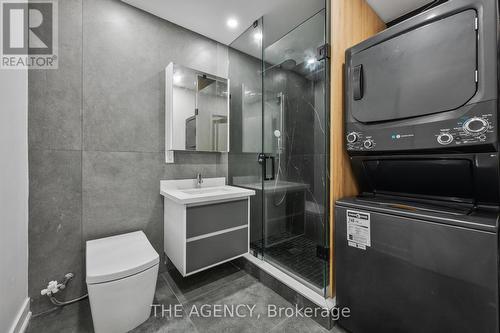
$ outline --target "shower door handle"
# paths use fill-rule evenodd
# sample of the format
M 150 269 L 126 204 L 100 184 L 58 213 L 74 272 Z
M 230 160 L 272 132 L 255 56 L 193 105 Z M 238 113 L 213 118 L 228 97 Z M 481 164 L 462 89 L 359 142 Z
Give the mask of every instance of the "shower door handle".
M 271 156 L 264 153 L 260 153 L 258 157 L 258 163 L 262 165 L 263 179 L 266 180 L 274 180 L 275 178 L 275 160 L 274 156 Z M 270 168 L 271 169 L 271 173 L 269 176 L 268 172 Z

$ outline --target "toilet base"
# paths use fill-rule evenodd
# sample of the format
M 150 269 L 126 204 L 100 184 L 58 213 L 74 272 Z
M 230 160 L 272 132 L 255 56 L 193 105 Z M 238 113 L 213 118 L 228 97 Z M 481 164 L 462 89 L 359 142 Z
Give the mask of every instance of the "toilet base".
M 151 313 L 151 305 L 153 302 L 158 272 L 158 264 L 149 269 L 125 278 L 108 282 L 93 284 L 87 284 L 95 333 L 125 333 L 138 326 L 148 319 Z

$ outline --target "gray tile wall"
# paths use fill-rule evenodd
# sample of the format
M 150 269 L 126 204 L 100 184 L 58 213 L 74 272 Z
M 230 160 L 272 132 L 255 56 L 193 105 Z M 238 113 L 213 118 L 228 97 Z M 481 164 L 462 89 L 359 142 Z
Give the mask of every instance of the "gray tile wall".
M 159 180 L 165 179 L 191 178 L 199 171 L 206 177 L 227 176 L 227 155 L 204 153 L 176 153 L 176 165 L 164 164 L 164 67 L 172 61 L 214 74 L 220 71 L 221 63 L 219 53 L 222 46 L 213 41 L 127 5 L 118 0 L 59 0 L 59 70 L 32 70 L 29 74 L 30 217 L 29 228 L 29 294 L 32 299 L 32 310 L 35 315 L 53 307 L 39 292 L 51 280 L 60 279 L 70 270 L 76 275 L 69 288 L 57 297 L 67 300 L 85 293 L 85 240 L 138 230 L 144 230 L 156 250 L 162 254 L 163 242 L 163 203 L 159 191 Z

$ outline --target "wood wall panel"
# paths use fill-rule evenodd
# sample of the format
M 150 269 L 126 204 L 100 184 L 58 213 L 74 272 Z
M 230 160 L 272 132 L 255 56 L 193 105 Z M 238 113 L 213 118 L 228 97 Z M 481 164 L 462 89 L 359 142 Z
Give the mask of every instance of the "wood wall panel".
M 330 144 L 330 173 L 331 177 L 330 190 L 330 289 L 330 296 L 335 296 L 335 264 L 334 241 L 335 230 L 333 209 L 335 201 L 346 196 L 356 195 L 358 191 L 351 169 L 349 160 L 344 148 L 344 83 L 343 66 L 345 62 L 345 50 L 385 29 L 384 23 L 364 0 L 330 0 L 331 58 L 331 102 L 330 119 L 331 123 Z

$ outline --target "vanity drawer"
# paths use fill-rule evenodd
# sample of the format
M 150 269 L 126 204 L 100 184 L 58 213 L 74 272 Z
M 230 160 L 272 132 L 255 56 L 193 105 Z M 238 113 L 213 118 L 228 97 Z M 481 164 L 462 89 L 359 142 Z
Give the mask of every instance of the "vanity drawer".
M 186 237 L 189 238 L 211 233 L 248 224 L 248 199 L 233 201 L 214 204 L 190 207 L 187 208 L 186 217 Z
M 234 257 L 244 254 L 248 252 L 248 228 L 243 228 L 237 230 L 189 242 L 186 245 L 186 273 L 189 274 L 189 273 Z

